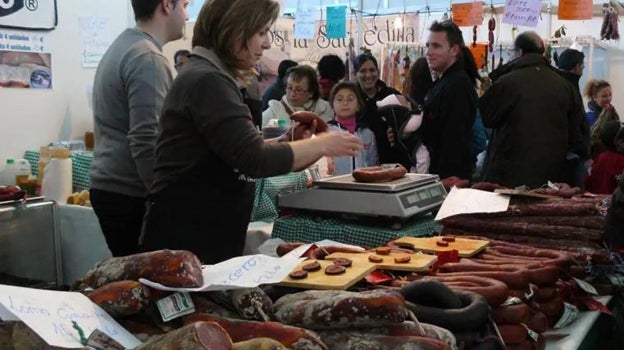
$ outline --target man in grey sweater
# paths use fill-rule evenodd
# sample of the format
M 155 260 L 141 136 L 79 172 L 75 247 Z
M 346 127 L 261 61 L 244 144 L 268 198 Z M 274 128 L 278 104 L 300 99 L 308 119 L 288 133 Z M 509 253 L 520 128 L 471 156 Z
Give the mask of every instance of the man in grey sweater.
M 108 49 L 97 68 L 93 90 L 93 102 L 95 135 L 94 156 L 90 171 L 91 183 L 91 201 L 110 250 L 114 256 L 123 256 L 139 252 L 138 241 L 145 209 L 145 201 L 153 179 L 154 152 L 159 116 L 165 96 L 172 81 L 172 66 L 162 52 L 162 46 L 183 36 L 185 23 L 188 19 L 187 7 L 190 0 L 131 0 L 137 26 L 121 33 Z

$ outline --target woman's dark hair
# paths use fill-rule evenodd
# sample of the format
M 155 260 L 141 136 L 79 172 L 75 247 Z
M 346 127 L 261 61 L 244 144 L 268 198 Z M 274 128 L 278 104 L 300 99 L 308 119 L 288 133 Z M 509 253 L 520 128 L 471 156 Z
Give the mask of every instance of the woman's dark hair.
M 321 58 L 318 63 L 317 68 L 320 78 L 329 78 L 338 81 L 344 78 L 345 74 L 346 68 L 345 64 L 340 57 L 334 54 L 329 54 L 322 57 Z
M 298 65 L 298 63 L 294 61 L 289 59 L 284 59 L 286 60 L 282 60 L 278 66 L 278 75 L 277 79 L 281 80 L 285 77 L 288 70 L 290 68 Z
M 186 56 L 187 58 L 190 54 L 190 51 L 185 49 L 181 49 L 181 50 L 176 51 L 174 55 L 174 64 L 176 64 L 177 65 L 181 56 Z
M 617 120 L 608 121 L 604 124 L 600 134 L 600 138 L 602 142 L 608 149 L 615 150 L 616 148 L 616 141 L 624 138 L 624 124 Z
M 353 63 L 354 71 L 357 72 L 362 66 L 362 65 L 368 61 L 372 61 L 372 62 L 375 67 L 375 68 L 379 69 L 378 64 L 378 63 L 375 57 L 370 54 L 365 53 L 363 54 L 358 55 L 353 59 Z
M 409 73 L 410 92 L 409 97 L 420 106 L 424 105 L 424 100 L 426 95 L 433 85 L 433 81 L 429 67 L 425 57 L 419 57 L 411 67 Z
M 333 110 L 333 103 L 336 95 L 339 90 L 343 89 L 347 89 L 352 91 L 355 95 L 357 99 L 359 109 L 361 110 L 364 106 L 364 103 L 359 92 L 358 91 L 358 87 L 356 83 L 346 81 L 342 81 L 333 86 L 329 95 L 328 101 Z
M 308 65 L 298 65 L 293 67 L 292 67 L 287 70 L 286 77 L 289 78 L 292 76 L 293 80 L 299 81 L 303 78 L 308 78 L 308 89 L 312 94 L 312 99 L 316 102 L 320 97 L 320 87 L 318 81 L 317 75 L 315 69 Z

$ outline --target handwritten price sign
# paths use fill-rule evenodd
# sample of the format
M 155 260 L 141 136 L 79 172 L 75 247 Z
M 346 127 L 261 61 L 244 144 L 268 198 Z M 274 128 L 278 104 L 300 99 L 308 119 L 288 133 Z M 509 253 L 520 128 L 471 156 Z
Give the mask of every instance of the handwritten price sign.
M 503 22 L 509 24 L 536 27 L 540 16 L 541 4 L 541 0 L 506 0 L 504 10 Z

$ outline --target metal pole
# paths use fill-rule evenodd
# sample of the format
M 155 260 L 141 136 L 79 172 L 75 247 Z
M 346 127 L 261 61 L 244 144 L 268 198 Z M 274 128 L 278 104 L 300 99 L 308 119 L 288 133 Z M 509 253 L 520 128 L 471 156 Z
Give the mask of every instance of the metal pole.
M 364 0 L 360 0 L 359 3 L 359 10 L 356 14 L 357 28 L 358 33 L 357 38 L 357 46 L 355 49 L 356 54 L 360 54 L 360 49 L 363 45 L 362 21 L 362 15 Z

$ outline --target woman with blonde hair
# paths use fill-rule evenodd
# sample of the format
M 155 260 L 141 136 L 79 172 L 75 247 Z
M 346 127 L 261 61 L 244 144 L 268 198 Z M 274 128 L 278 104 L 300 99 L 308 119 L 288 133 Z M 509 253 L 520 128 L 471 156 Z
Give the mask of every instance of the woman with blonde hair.
M 248 108 L 244 103 L 246 78 L 265 50 L 270 48 L 268 30 L 279 14 L 279 3 L 273 0 L 207 0 L 200 11 L 194 29 L 190 59 L 175 80 L 166 98 L 159 123 L 160 131 L 155 152 L 156 159 L 154 184 L 151 189 L 141 242 L 144 250 L 171 249 L 183 249 L 193 251 L 204 264 L 213 264 L 242 254 L 255 193 L 254 178 L 274 176 L 304 169 L 323 156 L 352 156 L 358 154 L 362 146 L 358 138 L 347 133 L 327 132 L 309 139 L 314 121 L 307 131 L 309 138 L 292 142 L 265 141 L 254 125 Z

